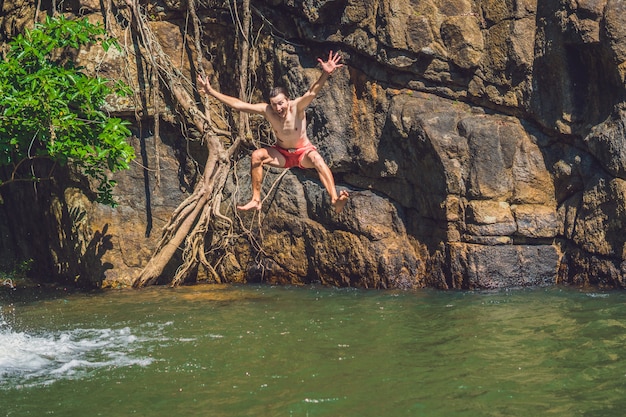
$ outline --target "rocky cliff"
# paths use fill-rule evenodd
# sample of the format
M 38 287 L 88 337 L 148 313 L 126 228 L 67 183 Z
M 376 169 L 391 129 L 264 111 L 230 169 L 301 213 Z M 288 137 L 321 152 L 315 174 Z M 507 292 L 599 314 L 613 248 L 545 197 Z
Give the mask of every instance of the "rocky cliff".
M 250 198 L 248 148 L 236 164 L 224 194 L 222 211 L 235 219 L 234 243 L 226 255 L 214 260 L 223 279 L 236 282 L 321 283 L 380 288 L 491 288 L 564 282 L 624 287 L 626 283 L 626 151 L 626 3 L 619 0 L 485 0 L 253 0 L 252 100 L 265 100 L 263 93 L 271 86 L 284 83 L 293 95 L 301 95 L 320 74 L 315 61 L 334 49 L 342 54 L 346 66 L 334 74 L 308 111 L 309 135 L 333 171 L 339 187 L 350 191 L 350 202 L 339 216 L 330 210 L 328 197 L 313 171 L 268 169 L 264 184 L 265 206 L 261 214 L 235 213 L 232 207 Z M 134 120 L 138 164 L 118 177 L 117 197 L 120 205 L 114 209 L 94 204 L 71 173 L 59 189 L 4 192 L 1 252 L 36 258 L 40 267 L 68 277 L 90 274 L 105 286 L 126 285 L 137 275 L 149 257 L 164 223 L 195 181 L 195 161 L 202 160 L 202 148 L 198 143 L 181 141 L 176 122 L 165 112 L 160 135 L 152 134 L 150 106 L 132 101 L 113 103 L 111 110 Z M 223 92 L 234 96 L 238 90 L 236 20 L 231 3 L 212 0 L 200 2 L 205 63 Z M 186 4 L 167 0 L 144 5 L 163 46 L 187 73 Z M 133 56 L 112 53 L 103 58 L 83 50 L 80 63 L 111 78 L 130 73 L 138 89 L 149 90 L 150 82 Z M 5 4 L 1 23 L 6 37 L 33 21 L 33 12 L 26 3 Z M 100 1 L 77 0 L 71 10 L 101 21 Z M 32 200 L 46 213 L 42 223 L 55 219 L 64 227 L 41 227 Z M 253 117 L 251 123 L 262 140 L 268 140 L 267 125 Z M 125 42 L 134 41 L 122 32 Z

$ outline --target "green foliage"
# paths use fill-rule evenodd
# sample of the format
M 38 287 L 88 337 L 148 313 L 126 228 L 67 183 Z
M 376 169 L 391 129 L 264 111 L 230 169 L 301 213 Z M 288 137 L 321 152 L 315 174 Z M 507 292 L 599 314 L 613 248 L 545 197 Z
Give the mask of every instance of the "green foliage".
M 16 262 L 11 265 L 5 265 L 0 262 L 0 287 L 8 287 L 14 289 L 18 286 L 23 286 L 28 280 L 27 275 L 30 271 L 34 262 L 31 258 L 20 262 Z
M 112 189 L 115 183 L 107 177 L 107 173 L 129 168 L 129 164 L 135 156 L 133 148 L 126 142 L 131 133 L 126 121 L 108 116 L 102 109 L 108 94 L 124 95 L 129 89 L 121 84 L 111 86 L 111 81 L 100 77 L 89 77 L 64 53 L 70 48 L 77 49 L 99 43 L 106 51 L 111 46 L 119 47 L 115 39 L 108 37 L 102 26 L 91 24 L 87 19 L 75 20 L 48 17 L 44 24 L 40 24 L 13 39 L 5 59 L 0 62 L 0 166 L 8 166 L 14 169 L 28 160 L 33 161 L 40 158 L 48 158 L 59 164 L 72 164 L 97 182 L 99 201 L 113 205 Z M 31 177 L 31 181 L 39 181 L 37 177 Z

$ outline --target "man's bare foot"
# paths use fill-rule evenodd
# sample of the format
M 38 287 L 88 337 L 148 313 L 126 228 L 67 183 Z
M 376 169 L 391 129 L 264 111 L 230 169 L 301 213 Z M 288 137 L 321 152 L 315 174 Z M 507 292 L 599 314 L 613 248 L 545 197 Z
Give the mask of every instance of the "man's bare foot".
M 347 203 L 349 198 L 349 194 L 346 190 L 342 190 L 339 194 L 337 199 L 333 202 L 331 204 L 334 208 L 336 213 L 340 213 L 343 209 Z
M 245 205 L 241 206 L 237 206 L 238 211 L 239 210 L 246 211 L 254 209 L 258 211 L 261 210 L 262 206 L 261 202 L 262 201 L 253 199 Z

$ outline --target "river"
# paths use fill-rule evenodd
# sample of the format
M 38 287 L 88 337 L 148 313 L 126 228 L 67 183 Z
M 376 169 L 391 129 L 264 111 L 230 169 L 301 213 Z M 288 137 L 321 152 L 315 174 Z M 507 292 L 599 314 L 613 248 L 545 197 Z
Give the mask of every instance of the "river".
M 626 404 L 626 292 L 555 287 L 486 292 L 380 291 L 316 287 L 230 286 L 206 285 L 171 289 L 115 290 L 93 293 L 44 292 L 29 294 L 9 290 L 0 292 L 0 416 L 156 416 L 328 416 L 383 417 L 416 416 L 434 417 L 623 416 Z

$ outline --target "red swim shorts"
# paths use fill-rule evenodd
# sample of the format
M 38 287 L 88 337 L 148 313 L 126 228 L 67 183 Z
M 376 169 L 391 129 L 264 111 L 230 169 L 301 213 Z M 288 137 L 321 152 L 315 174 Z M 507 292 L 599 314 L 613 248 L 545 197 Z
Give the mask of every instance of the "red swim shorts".
M 285 164 L 284 168 L 289 168 L 297 166 L 297 167 L 302 168 L 301 162 L 305 155 L 311 151 L 317 149 L 314 145 L 309 143 L 309 144 L 304 146 L 300 148 L 290 149 L 286 149 L 281 147 L 277 145 L 271 146 L 280 152 L 285 158 Z

